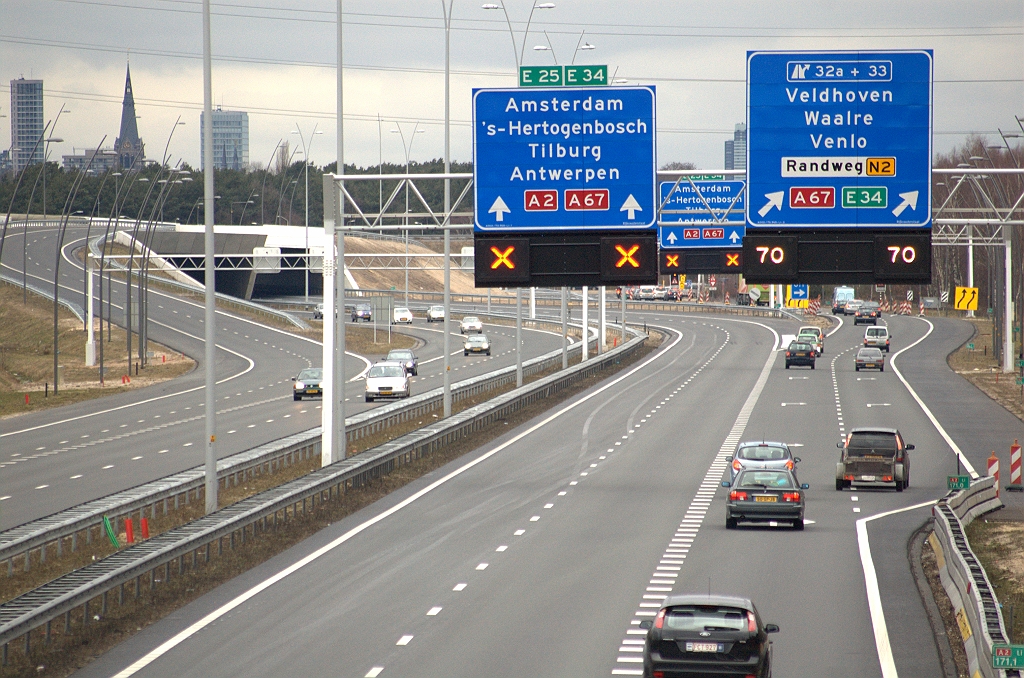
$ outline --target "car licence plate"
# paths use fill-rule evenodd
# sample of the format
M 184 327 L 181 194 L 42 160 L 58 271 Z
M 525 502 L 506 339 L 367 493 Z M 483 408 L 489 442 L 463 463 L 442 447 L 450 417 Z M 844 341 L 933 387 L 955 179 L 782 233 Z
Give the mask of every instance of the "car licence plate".
M 308 391 L 307 392 L 311 394 L 318 394 L 320 393 L 320 389 L 308 389 Z
M 715 653 L 719 651 L 719 643 L 701 642 L 687 642 L 686 645 L 687 651 L 692 652 L 706 652 Z
M 777 497 L 773 495 L 759 495 L 755 497 L 755 502 L 777 502 Z
M 862 475 L 859 479 L 866 481 L 874 481 L 876 480 L 876 476 L 874 475 Z

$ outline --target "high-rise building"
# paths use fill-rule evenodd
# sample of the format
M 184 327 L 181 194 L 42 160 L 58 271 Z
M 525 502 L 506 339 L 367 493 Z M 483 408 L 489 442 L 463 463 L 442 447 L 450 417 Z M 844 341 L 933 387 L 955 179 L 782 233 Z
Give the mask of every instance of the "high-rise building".
M 43 112 L 43 80 L 25 80 L 24 77 L 10 81 L 11 99 L 11 160 L 14 171 L 19 171 L 28 165 L 43 162 L 44 143 L 37 143 L 44 131 Z
M 228 169 L 243 170 L 249 165 L 249 128 L 247 111 L 224 111 L 219 107 L 212 112 L 214 170 Z M 202 153 L 202 149 L 205 142 L 204 112 L 201 112 L 200 119 L 202 169 L 205 170 L 205 158 Z
M 113 148 L 103 148 L 97 149 L 93 148 L 79 150 L 74 148 L 72 154 L 66 154 L 62 156 L 62 165 L 64 169 L 77 171 L 86 169 L 93 174 L 100 174 L 121 168 L 120 156 Z
M 10 154 L 9 150 L 2 150 L 0 153 L 0 176 L 6 173 L 12 169 Z
M 126 68 L 126 81 L 122 109 L 120 132 L 115 143 L 115 147 L 121 168 L 126 169 L 133 168 L 137 170 L 142 168 L 145 157 L 143 141 L 139 138 L 129 64 Z
M 735 127 L 733 139 L 725 141 L 725 169 L 730 170 L 746 170 L 746 164 L 747 132 L 745 123 L 737 123 Z

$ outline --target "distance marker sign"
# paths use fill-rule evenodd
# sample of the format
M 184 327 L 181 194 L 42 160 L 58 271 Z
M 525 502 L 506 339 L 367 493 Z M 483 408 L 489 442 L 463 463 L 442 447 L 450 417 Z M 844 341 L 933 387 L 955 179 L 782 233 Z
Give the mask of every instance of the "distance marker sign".
M 747 222 L 750 228 L 914 228 L 929 229 L 931 222 L 932 87 L 933 60 L 930 49 L 882 52 L 748 52 Z
M 653 230 L 657 212 L 656 194 L 655 95 L 654 87 L 592 88 L 476 89 L 473 93 L 474 129 L 475 231 L 495 233 L 529 232 L 562 232 L 574 230 Z

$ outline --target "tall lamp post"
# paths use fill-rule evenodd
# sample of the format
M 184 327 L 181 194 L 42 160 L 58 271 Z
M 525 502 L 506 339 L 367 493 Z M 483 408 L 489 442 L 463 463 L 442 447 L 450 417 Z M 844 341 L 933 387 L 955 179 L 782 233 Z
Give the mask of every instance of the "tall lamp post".
M 406 227 L 404 231 L 405 249 L 405 303 L 408 307 L 409 281 L 409 234 L 408 230 L 409 220 L 409 182 L 405 181 L 405 212 L 404 223 Z M 426 132 L 426 130 L 418 128 L 419 121 L 416 122 L 407 144 L 400 124 L 396 122 L 396 129 L 391 130 L 391 133 L 396 133 L 400 135 L 406 160 L 406 174 L 408 175 L 410 171 L 410 163 L 411 149 L 417 134 Z
M 302 145 L 304 158 L 305 190 L 305 292 L 305 303 L 309 303 L 309 198 L 308 169 L 311 161 L 310 157 L 311 145 L 314 135 L 323 135 L 323 131 L 317 131 L 318 123 L 317 123 L 308 139 L 303 137 L 298 124 L 292 134 L 298 134 Z

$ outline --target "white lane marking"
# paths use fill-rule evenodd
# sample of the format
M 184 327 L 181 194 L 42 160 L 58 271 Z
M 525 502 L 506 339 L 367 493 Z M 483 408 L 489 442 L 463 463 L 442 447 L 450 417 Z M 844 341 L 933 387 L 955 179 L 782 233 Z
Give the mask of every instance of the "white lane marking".
M 501 545 L 496 548 L 496 552 L 503 552 L 507 550 L 509 546 L 505 545 Z
M 520 536 L 526 533 L 524 529 L 519 529 L 514 532 L 514 536 Z
M 911 506 L 881 513 L 857 520 L 856 525 L 859 551 L 866 585 L 869 608 L 875 639 L 876 648 L 882 671 L 882 678 L 898 678 L 891 647 L 882 605 L 876 572 L 874 568 L 867 529 L 867 523 L 874 520 L 903 512 L 934 505 L 936 499 Z
M 84 476 L 81 475 L 83 474 L 78 474 L 73 476 L 72 476 L 68 479 L 78 479 Z
M 487 568 L 489 564 L 487 563 L 480 563 L 476 566 L 475 570 L 481 571 L 487 569 Z
M 198 620 L 170 638 L 116 674 L 111 678 L 129 678 L 180 644 L 271 586 L 322 557 L 359 534 L 403 509 L 434 490 L 528 436 L 638 372 L 665 355 L 681 341 L 683 335 L 677 330 L 668 328 L 676 337 L 660 350 L 638 365 L 584 396 L 568 404 L 517 435 L 442 477 L 386 510 L 356 526 L 310 554 L 259 583 Z
M 439 606 L 435 606 L 430 609 L 426 614 L 428 615 L 426 616 L 436 616 L 443 608 Z
M 381 673 L 384 669 L 384 667 L 376 666 L 366 673 L 364 678 L 377 678 Z
M 396 643 L 397 646 L 404 646 L 408 645 L 411 640 L 413 639 L 414 635 L 403 635 Z
M 114 465 L 110 464 L 112 465 L 106 465 L 102 467 L 102 470 L 106 470 L 112 468 L 114 468 Z
M 896 358 L 906 351 L 920 343 L 930 335 L 934 329 L 934 325 L 925 318 L 915 318 L 923 321 L 928 325 L 929 329 L 921 338 L 894 354 L 890 360 L 890 367 L 907 389 L 944 440 L 945 440 L 973 479 L 978 479 L 979 475 L 957 445 L 944 429 L 930 410 L 895 365 Z
M 48 484 L 44 484 L 34 488 L 34 489 L 39 490 L 44 489 L 49 487 L 49 485 Z
M 468 585 L 467 583 L 457 583 L 453 589 L 453 591 L 459 592 L 464 590 Z
M 892 405 L 889 403 L 869 403 L 866 405 L 868 408 L 875 407 L 887 407 Z

